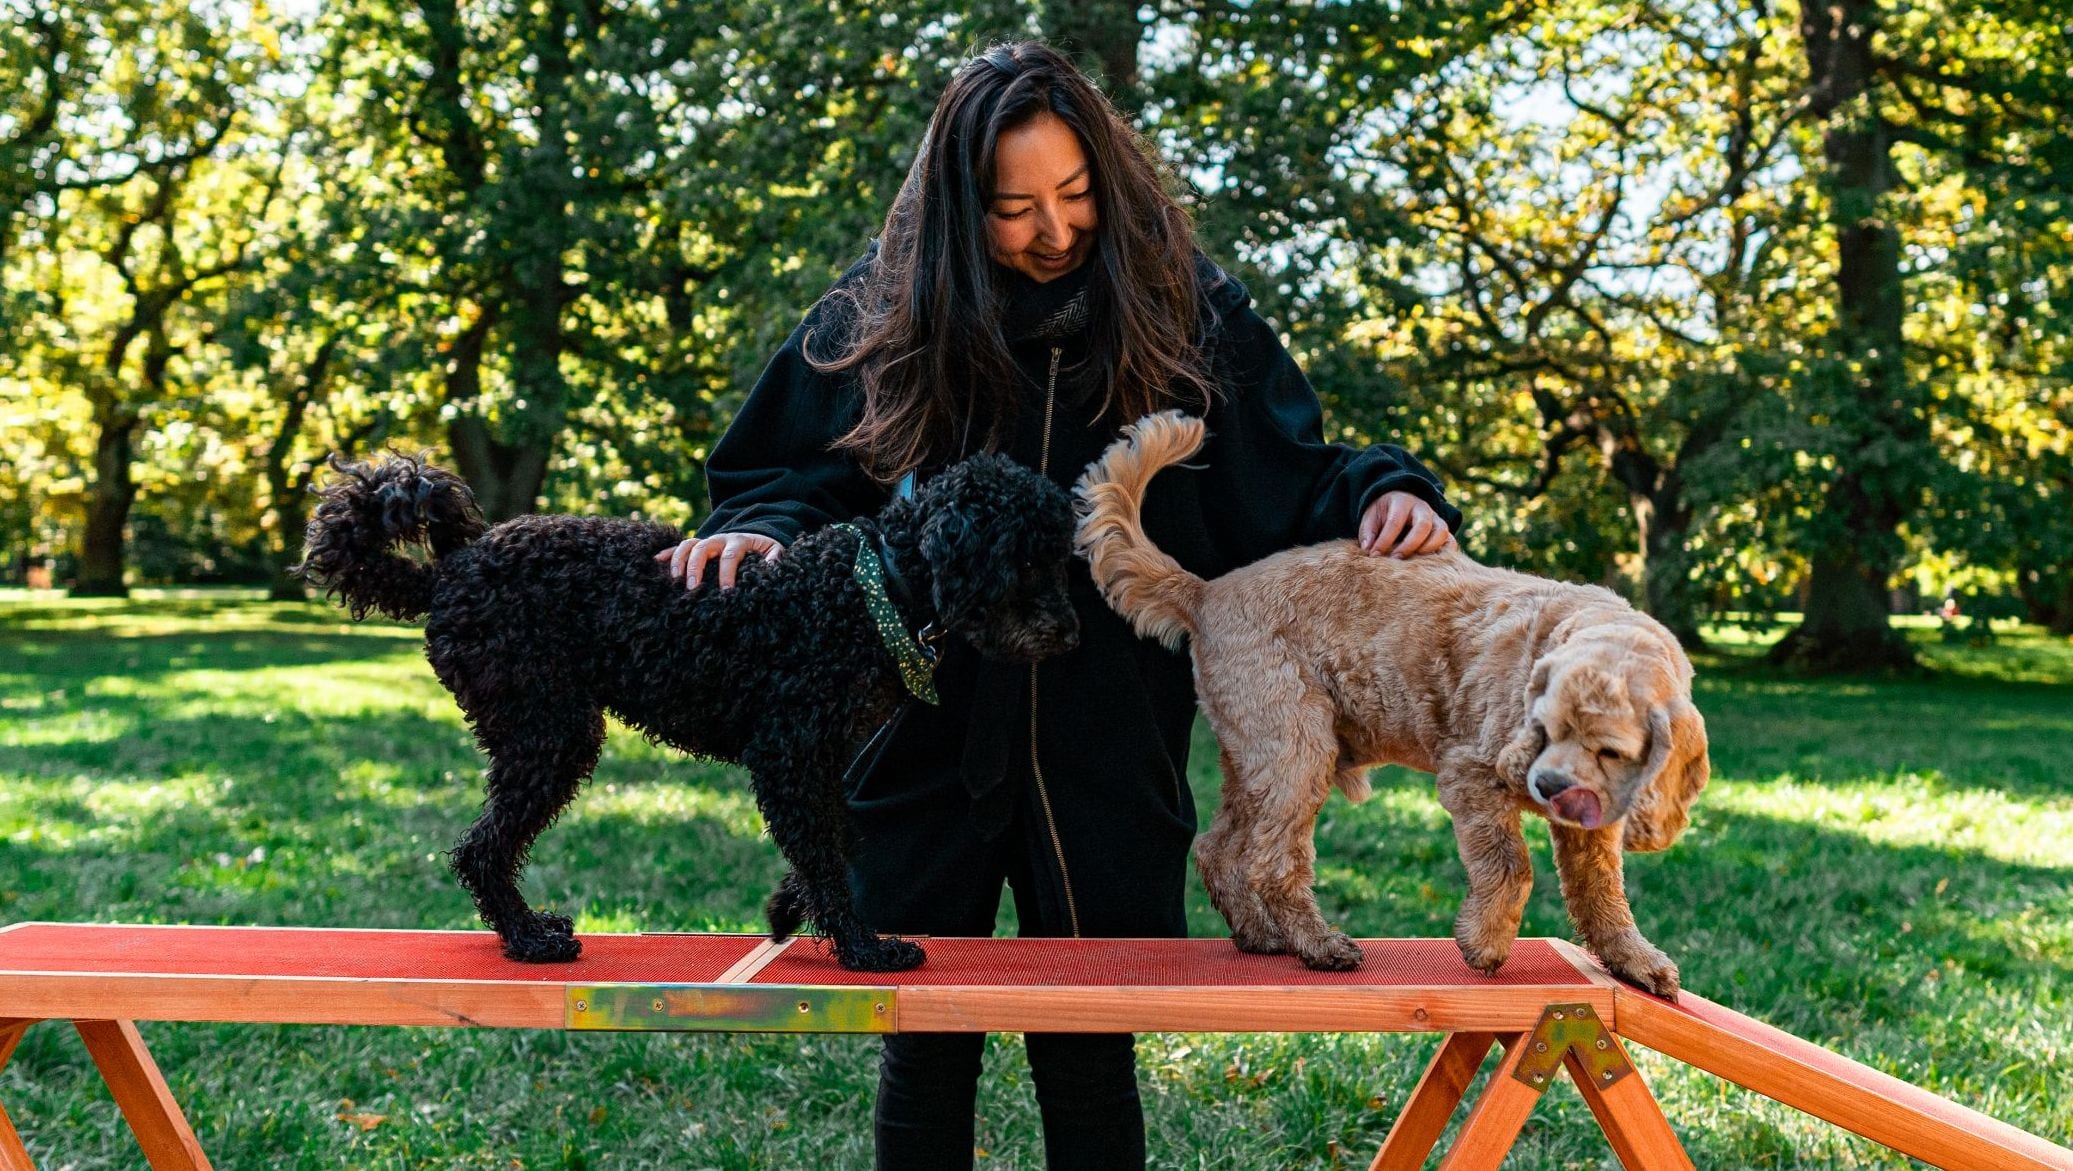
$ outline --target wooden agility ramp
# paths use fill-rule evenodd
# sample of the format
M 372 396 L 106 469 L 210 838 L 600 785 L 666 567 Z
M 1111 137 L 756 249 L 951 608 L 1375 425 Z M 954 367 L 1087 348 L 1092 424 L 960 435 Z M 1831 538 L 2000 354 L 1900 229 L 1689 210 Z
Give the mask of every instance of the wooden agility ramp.
M 1669 1122 L 1626 1054 L 1626 1042 L 1641 1044 L 1942 1168 L 2073 1171 L 2073 1152 L 1687 993 L 1674 1005 L 1615 982 L 1580 950 L 1560 940 L 1523 939 L 1497 978 L 1465 969 L 1451 940 L 1365 940 L 1366 963 L 1352 973 L 1311 972 L 1289 958 L 1243 955 L 1224 940 L 931 940 L 923 967 L 894 975 L 844 972 L 807 940 L 775 945 L 757 935 L 584 935 L 584 957 L 564 966 L 506 962 L 491 933 L 24 923 L 0 929 L 0 1067 L 28 1027 L 43 1021 L 72 1021 L 154 1168 L 193 1171 L 211 1166 L 134 1023 L 141 1020 L 555 1029 L 878 1033 L 899 1031 L 1276 1032 L 1430 1032 L 1446 1034 L 1371 1166 L 1405 1171 L 1425 1165 L 1493 1046 L 1505 1053 L 1438 1165 L 1450 1171 L 1499 1167 L 1545 1088 L 1564 1075 L 1576 1084 L 1625 1168 L 1692 1168 Z M 0 1108 L 0 1171 L 31 1171 L 29 1151 Z

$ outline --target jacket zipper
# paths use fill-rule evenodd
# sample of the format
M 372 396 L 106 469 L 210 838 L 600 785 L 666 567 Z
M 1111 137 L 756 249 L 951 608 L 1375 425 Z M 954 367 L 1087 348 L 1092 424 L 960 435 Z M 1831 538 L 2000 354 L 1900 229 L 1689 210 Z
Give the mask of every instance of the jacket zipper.
M 1030 668 L 1030 716 L 1029 739 L 1030 761 L 1037 790 L 1063 886 L 1072 936 L 1077 939 L 1081 933 L 1068 868 L 1037 752 L 1037 699 L 1038 665 L 1033 663 Z M 1048 474 L 1048 459 L 1055 404 L 1056 381 L 1063 349 L 1053 346 L 1050 352 L 1044 420 L 1040 453 L 1039 474 Z

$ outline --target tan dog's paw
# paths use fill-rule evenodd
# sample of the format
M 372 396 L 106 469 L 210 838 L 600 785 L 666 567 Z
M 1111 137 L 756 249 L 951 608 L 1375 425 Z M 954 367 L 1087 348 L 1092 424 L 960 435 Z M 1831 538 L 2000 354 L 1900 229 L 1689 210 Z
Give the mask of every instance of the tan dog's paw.
M 1457 935 L 1457 940 L 1465 965 L 1487 975 L 1494 975 L 1509 957 L 1512 941 L 1508 939 L 1496 944 L 1474 944 Z
M 1680 988 L 1680 973 L 1677 964 L 1647 940 L 1637 935 L 1599 951 L 1599 957 L 1610 972 L 1621 979 L 1669 1000 L 1675 1001 Z
M 1347 971 L 1359 967 L 1365 957 L 1359 945 L 1343 933 L 1330 932 L 1314 943 L 1296 948 L 1303 963 L 1311 969 L 1330 971 Z

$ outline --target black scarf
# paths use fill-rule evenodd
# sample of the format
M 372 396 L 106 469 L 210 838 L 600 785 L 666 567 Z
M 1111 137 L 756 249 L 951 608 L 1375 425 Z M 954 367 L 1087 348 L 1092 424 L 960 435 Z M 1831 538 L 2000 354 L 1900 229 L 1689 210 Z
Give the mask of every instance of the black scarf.
M 1011 344 L 1038 340 L 1051 341 L 1074 336 L 1084 331 L 1090 319 L 1089 299 L 1092 265 L 1084 262 L 1079 268 L 1047 282 L 1038 282 L 1017 271 L 1003 267 L 1001 312 L 1004 332 Z

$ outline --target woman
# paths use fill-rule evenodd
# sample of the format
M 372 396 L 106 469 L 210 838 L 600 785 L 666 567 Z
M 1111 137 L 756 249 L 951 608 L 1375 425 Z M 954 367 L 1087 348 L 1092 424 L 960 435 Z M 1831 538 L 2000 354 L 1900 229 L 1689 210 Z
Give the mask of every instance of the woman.
M 1294 545 L 1356 536 L 1373 555 L 1410 556 L 1444 549 L 1460 519 L 1431 475 L 1400 448 L 1356 450 L 1323 443 L 1318 399 L 1241 287 L 1195 251 L 1189 223 L 1149 153 L 1086 78 L 1048 46 L 999 46 L 964 64 L 947 87 L 878 242 L 812 310 L 774 358 L 708 462 L 714 509 L 696 538 L 662 555 L 690 589 L 712 568 L 724 590 L 747 555 L 775 558 L 803 530 L 880 509 L 895 483 L 983 449 L 1000 450 L 1069 487 L 1124 423 L 1168 405 L 1204 412 L 1213 436 L 1201 467 L 1160 477 L 1144 509 L 1147 532 L 1187 568 L 1208 578 Z M 1024 936 L 1182 937 L 1185 858 L 1197 824 L 1184 773 L 1194 709 L 1188 659 L 1136 638 L 1101 602 L 1082 563 L 1072 579 L 1082 645 L 1035 668 L 990 665 L 953 646 L 937 669 L 938 707 L 910 703 L 846 778 L 858 837 L 851 880 L 864 918 L 880 931 L 953 937 L 992 934 L 1003 881 L 1010 887 Z M 1029 1034 L 1027 1045 L 1051 1168 L 1142 1167 L 1145 1140 L 1130 1036 Z M 983 1036 L 902 1034 L 885 1038 L 874 1127 L 880 1168 L 970 1167 Z

